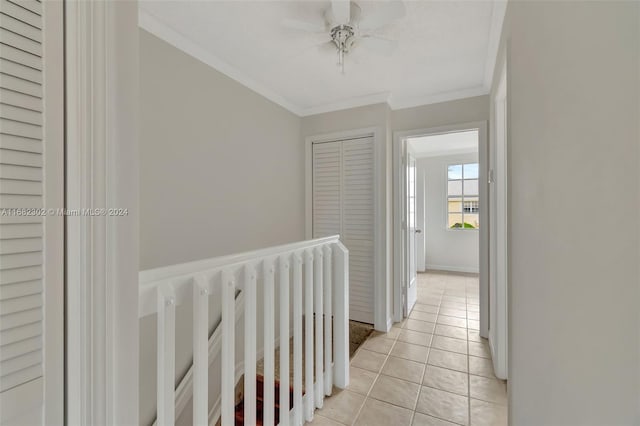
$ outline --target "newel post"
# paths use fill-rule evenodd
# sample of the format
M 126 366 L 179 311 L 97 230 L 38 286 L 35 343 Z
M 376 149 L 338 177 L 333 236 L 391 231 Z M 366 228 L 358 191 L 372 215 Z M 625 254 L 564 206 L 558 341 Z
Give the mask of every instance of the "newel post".
M 349 254 L 347 249 L 342 243 L 337 242 L 334 247 L 334 279 L 333 300 L 334 315 L 333 319 L 334 323 L 334 385 L 339 388 L 343 389 L 347 387 L 349 383 Z

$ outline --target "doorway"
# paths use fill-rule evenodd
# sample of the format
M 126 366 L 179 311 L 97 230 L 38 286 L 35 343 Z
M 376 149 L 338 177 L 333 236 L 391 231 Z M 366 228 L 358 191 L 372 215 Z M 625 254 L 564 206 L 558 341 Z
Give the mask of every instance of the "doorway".
M 394 133 L 394 318 L 397 322 L 409 316 L 417 297 L 417 272 L 431 269 L 462 273 L 477 273 L 479 278 L 479 329 L 481 336 L 488 337 L 488 261 L 489 257 L 488 234 L 488 209 L 482 209 L 483 200 L 488 200 L 487 159 L 487 138 L 485 121 L 459 125 Z M 426 197 L 427 187 L 432 188 L 431 197 Z M 461 244 L 465 247 L 461 254 Z

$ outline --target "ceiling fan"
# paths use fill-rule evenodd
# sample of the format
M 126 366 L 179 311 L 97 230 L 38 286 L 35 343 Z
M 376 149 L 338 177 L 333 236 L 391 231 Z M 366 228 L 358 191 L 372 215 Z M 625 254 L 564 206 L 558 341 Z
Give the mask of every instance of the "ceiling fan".
M 338 59 L 338 65 L 344 75 L 344 65 L 345 55 L 358 45 L 380 55 L 391 55 L 397 47 L 397 41 L 374 36 L 370 33 L 379 29 L 404 16 L 405 8 L 402 0 L 394 0 L 382 3 L 378 8 L 371 13 L 362 16 L 361 9 L 355 2 L 348 0 L 331 0 L 331 4 L 317 21 L 313 22 L 291 19 L 285 19 L 282 24 L 286 27 L 297 30 L 316 33 L 328 33 L 330 40 L 320 46 L 321 50 L 328 49 L 337 51 Z

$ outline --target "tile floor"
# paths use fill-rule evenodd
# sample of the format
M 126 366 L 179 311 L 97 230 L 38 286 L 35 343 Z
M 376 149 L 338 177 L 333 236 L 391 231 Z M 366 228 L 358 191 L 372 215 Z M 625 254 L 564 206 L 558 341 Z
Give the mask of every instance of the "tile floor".
M 408 319 L 395 325 L 389 333 L 374 332 L 358 350 L 351 362 L 350 384 L 346 390 L 337 391 L 329 398 L 325 399 L 324 407 L 316 412 L 312 425 L 391 425 L 395 426 L 412 425 L 444 426 L 448 425 L 497 426 L 507 425 L 507 404 L 506 383 L 494 377 L 487 341 L 479 337 L 478 277 L 435 271 L 418 275 L 418 301 Z

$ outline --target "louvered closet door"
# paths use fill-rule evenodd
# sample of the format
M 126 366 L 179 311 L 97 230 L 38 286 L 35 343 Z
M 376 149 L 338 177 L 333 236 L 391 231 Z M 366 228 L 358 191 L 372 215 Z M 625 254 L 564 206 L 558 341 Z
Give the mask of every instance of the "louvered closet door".
M 374 204 L 373 184 L 374 174 L 373 138 L 360 138 L 351 140 L 313 144 L 313 234 L 314 238 L 340 234 L 342 241 L 349 250 L 350 296 L 350 319 L 373 324 L 374 318 Z
M 43 3 L 33 0 L 0 0 L 0 424 L 42 423 L 44 395 L 45 289 L 44 248 L 53 249 L 52 256 L 62 261 L 62 218 L 44 218 L 41 211 L 28 209 L 41 209 L 47 206 L 60 206 L 63 182 L 61 174 L 62 155 L 55 166 L 51 165 L 51 173 L 57 174 L 59 187 L 51 193 L 49 203 L 45 202 L 46 182 L 45 157 L 62 151 L 62 136 L 46 140 L 43 124 L 45 103 L 44 82 Z M 47 235 L 57 234 L 60 243 L 57 247 L 46 244 Z M 59 119 L 58 128 L 62 128 L 61 102 L 60 110 L 52 111 L 49 120 Z M 60 322 L 57 332 L 59 337 L 58 348 L 62 348 L 62 327 Z M 51 307 L 51 311 L 62 310 L 61 305 Z M 60 77 L 59 86 L 51 89 L 61 91 L 62 82 Z M 61 48 L 61 20 L 59 38 Z M 61 272 L 58 277 L 61 283 Z
M 344 141 L 342 148 L 342 167 L 343 177 L 342 181 L 343 207 L 342 239 L 349 252 L 350 302 L 350 318 L 354 320 L 369 323 L 374 323 L 374 204 L 373 181 L 374 177 L 373 138 Z

